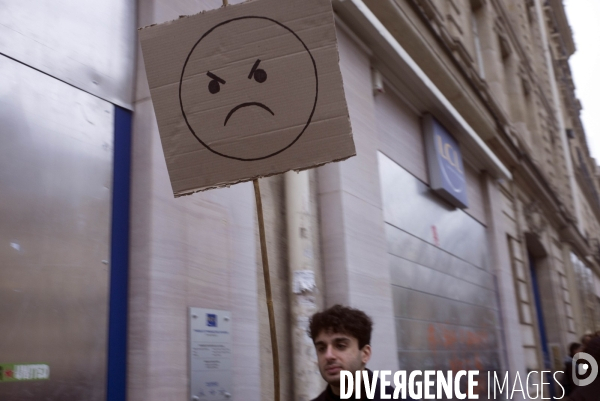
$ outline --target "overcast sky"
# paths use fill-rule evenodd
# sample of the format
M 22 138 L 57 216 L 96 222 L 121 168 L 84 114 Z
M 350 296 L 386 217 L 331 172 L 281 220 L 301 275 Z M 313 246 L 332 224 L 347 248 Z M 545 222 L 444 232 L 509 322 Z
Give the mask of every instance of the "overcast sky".
M 577 50 L 570 60 L 570 64 L 576 88 L 576 94 L 583 106 L 581 117 L 586 133 L 589 147 L 593 157 L 600 163 L 600 0 L 564 0 L 565 6 L 570 24 L 572 29 Z

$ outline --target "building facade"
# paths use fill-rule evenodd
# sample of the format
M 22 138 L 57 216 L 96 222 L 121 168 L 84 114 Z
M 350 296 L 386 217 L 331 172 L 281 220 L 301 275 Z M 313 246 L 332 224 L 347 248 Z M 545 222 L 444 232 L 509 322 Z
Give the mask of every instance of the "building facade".
M 340 62 L 357 156 L 308 171 L 260 179 L 278 337 L 282 399 L 310 400 L 324 389 L 307 329 L 309 315 L 338 302 L 365 310 L 374 320 L 372 369 L 508 371 L 511 378 L 533 371 L 561 370 L 570 343 L 600 328 L 600 179 L 598 167 L 588 150 L 568 61 L 576 49 L 561 0 L 333 0 Z M 46 4 L 30 19 L 30 6 L 11 1 L 1 26 L 10 40 L 0 41 L 0 61 L 9 78 L 0 88 L 4 177 L 1 205 L 6 221 L 0 276 L 0 321 L 8 330 L 9 344 L 0 345 L 0 363 L 47 364 L 51 373 L 48 381 L 0 381 L 0 399 L 30 400 L 43 393 L 74 400 L 170 400 L 203 399 L 190 390 L 190 307 L 227 311 L 231 317 L 231 365 L 228 373 L 231 399 L 273 399 L 273 369 L 253 187 L 250 183 L 173 198 L 135 29 L 222 6 L 221 0 L 131 2 L 114 0 L 93 9 L 65 0 L 60 8 Z M 431 123 L 442 128 L 457 151 L 446 157 L 458 173 L 458 191 L 466 195 L 466 208 L 438 192 L 429 141 Z M 487 396 L 487 382 L 480 383 L 481 399 Z

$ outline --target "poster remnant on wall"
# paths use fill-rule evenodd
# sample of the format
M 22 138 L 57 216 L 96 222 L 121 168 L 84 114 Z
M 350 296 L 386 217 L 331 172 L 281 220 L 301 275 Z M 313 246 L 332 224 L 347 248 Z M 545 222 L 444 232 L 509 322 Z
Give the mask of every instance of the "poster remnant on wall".
M 25 381 L 48 380 L 50 377 L 50 368 L 48 364 L 42 363 L 29 364 L 20 363 L 18 364 L 0 364 L 0 382 L 14 382 Z

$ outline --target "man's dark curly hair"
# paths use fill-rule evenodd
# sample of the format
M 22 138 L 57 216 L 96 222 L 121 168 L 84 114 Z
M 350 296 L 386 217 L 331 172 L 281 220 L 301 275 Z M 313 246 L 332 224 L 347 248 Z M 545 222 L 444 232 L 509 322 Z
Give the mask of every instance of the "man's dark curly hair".
M 592 338 L 587 342 L 587 343 L 584 348 L 584 352 L 585 352 L 591 355 L 596 361 L 600 363 L 600 337 L 595 335 L 590 337 Z
M 370 343 L 372 328 L 373 324 L 371 318 L 362 311 L 357 309 L 336 304 L 330 308 L 321 312 L 315 313 L 310 320 L 309 325 L 308 333 L 310 337 L 314 342 L 317 336 L 322 332 L 343 334 L 347 334 L 355 337 L 358 341 L 359 350 Z

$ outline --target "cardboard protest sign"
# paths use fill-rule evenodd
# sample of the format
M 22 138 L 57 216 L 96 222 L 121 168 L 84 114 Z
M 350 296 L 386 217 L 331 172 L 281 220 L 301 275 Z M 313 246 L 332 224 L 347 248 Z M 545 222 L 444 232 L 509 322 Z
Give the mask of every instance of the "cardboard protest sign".
M 333 13 L 330 0 L 255 0 L 140 29 L 140 38 L 151 95 L 174 194 L 178 196 L 292 170 L 304 169 L 355 156 L 355 151 L 339 65 Z

